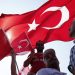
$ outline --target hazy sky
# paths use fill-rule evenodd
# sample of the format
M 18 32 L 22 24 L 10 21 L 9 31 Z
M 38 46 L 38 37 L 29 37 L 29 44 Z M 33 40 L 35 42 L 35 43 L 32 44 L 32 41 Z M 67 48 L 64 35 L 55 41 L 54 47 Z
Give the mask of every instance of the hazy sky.
M 29 11 L 34 10 L 38 8 L 48 0 L 0 0 L 0 13 L 11 14 L 21 14 Z M 54 48 L 56 52 L 56 54 L 60 62 L 60 65 L 61 71 L 65 72 L 69 75 L 71 75 L 67 69 L 68 63 L 69 65 L 69 60 L 70 50 L 73 45 L 72 41 L 68 42 L 56 41 L 52 41 L 54 42 L 50 42 L 46 44 L 45 45 L 45 49 L 52 48 Z M 4 59 L 0 61 L 0 75 L 10 75 L 10 71 L 11 57 L 8 57 L 4 58 Z M 26 58 L 26 55 L 22 56 L 17 56 L 17 61 L 19 68 L 21 68 L 23 64 L 23 62 Z

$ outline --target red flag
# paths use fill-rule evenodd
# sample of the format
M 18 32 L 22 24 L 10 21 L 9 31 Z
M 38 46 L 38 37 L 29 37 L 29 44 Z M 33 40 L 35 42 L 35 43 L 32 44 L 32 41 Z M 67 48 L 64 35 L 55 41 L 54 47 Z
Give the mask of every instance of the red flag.
M 13 26 L 20 24 L 26 23 L 30 21 L 30 20 L 33 16 L 33 13 L 34 15 L 36 11 L 35 10 L 27 13 L 21 14 L 2 14 L 1 17 L 0 22 L 0 26 L 4 31 L 5 29 L 5 31 L 9 29 Z M 30 17 L 29 18 L 29 16 L 30 16 Z
M 43 6 L 37 11 L 35 16 L 37 17 L 33 18 L 37 21 L 35 22 L 39 24 L 39 25 L 36 30 L 35 32 L 33 31 L 32 30 L 32 35 L 30 35 L 31 33 L 29 35 L 30 38 L 32 43 L 36 43 L 32 40 L 35 39 L 33 40 L 37 40 L 37 37 L 41 37 L 38 39 L 43 40 L 46 42 L 57 40 L 65 41 L 69 41 L 73 39 L 69 36 L 69 29 L 71 25 L 71 23 L 73 19 L 75 16 L 75 11 L 74 6 L 75 6 L 74 2 L 75 2 L 74 0 L 70 0 L 70 1 L 66 3 L 64 2 L 63 4 L 63 0 L 60 4 L 60 1 L 54 1 L 54 0 L 49 3 L 50 4 L 47 3 Z M 34 35 L 35 33 L 36 32 L 37 35 Z M 32 36 L 33 35 L 33 38 Z
M 4 58 L 10 51 L 11 49 L 11 47 L 6 36 L 5 35 L 2 29 L 0 29 L 0 60 Z
M 13 50 L 14 48 L 15 53 L 20 54 L 18 53 L 23 54 L 27 51 L 31 51 L 32 49 L 31 43 L 30 42 L 25 32 L 23 33 L 18 37 L 11 43 Z
M 41 40 L 47 42 L 49 42 L 54 40 L 69 41 L 73 39 L 69 36 L 69 29 L 71 25 L 71 23 L 75 15 L 75 8 L 74 10 L 75 4 L 74 5 L 75 1 L 73 0 L 53 0 L 49 1 L 42 6 L 38 9 L 35 11 L 29 12 L 27 13 L 22 15 L 18 15 L 18 17 L 12 16 L 6 16 L 2 18 L 2 20 L 1 24 L 4 24 L 0 26 L 5 30 L 6 30 L 6 34 L 9 35 L 13 36 L 8 38 L 10 38 L 9 42 L 10 40 L 11 44 L 19 35 L 26 31 L 27 31 L 27 33 L 31 42 L 32 46 L 34 46 L 37 40 Z M 14 17 L 13 18 L 13 19 L 10 18 Z
M 68 3 L 70 0 L 59 1 L 57 0 L 51 0 L 53 1 L 49 1 L 42 6 L 38 9 L 27 13 L 21 14 L 2 14 L 1 17 L 0 24 L 3 30 L 7 30 L 13 26 L 20 24 L 31 23 L 32 23 L 33 18 L 41 17 L 37 15 L 41 15 L 44 10 L 50 6 L 54 5 L 55 6 L 62 6 Z M 38 13 L 37 14 L 37 12 L 38 12 Z M 38 20 L 39 20 L 39 19 L 38 18 Z

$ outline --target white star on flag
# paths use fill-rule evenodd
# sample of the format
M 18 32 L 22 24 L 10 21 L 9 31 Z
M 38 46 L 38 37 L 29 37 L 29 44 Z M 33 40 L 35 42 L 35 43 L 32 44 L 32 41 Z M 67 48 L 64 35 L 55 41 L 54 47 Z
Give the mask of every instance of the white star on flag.
M 30 28 L 29 28 L 28 32 L 30 32 L 32 30 L 36 30 L 36 29 L 39 24 L 36 24 L 35 19 L 34 19 L 32 23 L 33 24 L 28 24 Z
M 19 45 L 18 48 L 21 49 L 23 47 Z

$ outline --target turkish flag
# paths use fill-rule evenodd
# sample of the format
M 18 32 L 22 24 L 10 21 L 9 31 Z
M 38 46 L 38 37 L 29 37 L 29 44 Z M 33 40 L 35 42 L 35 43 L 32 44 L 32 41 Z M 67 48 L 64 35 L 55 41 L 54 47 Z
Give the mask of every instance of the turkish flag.
M 62 1 L 58 0 L 52 0 L 50 1 L 49 1 L 39 8 L 39 9 L 32 11 L 22 14 L 2 14 L 0 20 L 0 26 L 1 26 L 3 30 L 7 30 L 16 25 L 28 23 L 32 23 L 32 21 L 34 18 L 35 16 L 35 18 L 40 17 L 40 16 L 43 12 L 44 10 L 50 6 L 54 6 L 52 5 L 57 6 L 63 6 L 69 2 L 71 0 L 66 0 Z M 37 16 L 37 14 L 38 14 L 38 15 Z M 39 20 L 39 19 L 38 18 L 38 20 Z
M 36 41 L 41 40 L 45 42 L 48 42 L 56 40 L 66 41 L 70 41 L 74 39 L 70 37 L 69 34 L 69 29 L 71 25 L 73 18 L 74 20 L 75 14 L 75 8 L 74 10 L 75 4 L 74 5 L 75 1 L 73 0 L 52 0 L 50 1 L 49 1 L 43 5 L 38 9 L 30 12 L 19 15 L 5 15 L 1 18 L 1 22 L 0 23 L 2 24 L 0 24 L 3 30 L 5 30 L 8 38 L 9 38 L 10 43 L 13 44 L 12 42 L 16 42 L 14 40 L 16 39 L 17 41 L 17 37 L 19 37 L 24 32 L 26 32 L 31 42 L 33 48 L 35 45 Z
M 5 34 L 1 28 L 0 31 L 0 60 L 4 58 L 11 50 L 11 47 Z
M 20 35 L 18 35 L 20 36 L 16 38 L 11 44 L 11 45 L 14 50 L 16 54 L 25 54 L 27 50 L 28 51 L 31 51 L 32 49 L 31 43 L 30 42 L 25 32 L 24 32 Z
M 5 31 L 16 25 L 26 23 L 30 21 L 30 20 L 33 16 L 33 13 L 34 15 L 36 11 L 35 10 L 33 11 L 22 14 L 2 14 L 0 18 L 0 27 Z M 30 17 L 29 18 L 29 16 L 30 16 Z
M 74 5 L 75 1 L 73 0 L 71 0 L 65 3 L 64 1 L 64 4 L 62 0 L 62 2 L 60 1 L 54 1 L 54 0 L 49 3 L 50 2 L 48 2 L 40 8 L 39 9 L 36 13 L 34 18 L 33 16 L 33 21 L 35 18 L 36 23 L 39 24 L 39 25 L 34 33 L 34 31 L 32 31 L 28 34 L 30 39 L 31 39 L 32 44 L 34 44 L 37 42 L 32 40 L 38 40 L 39 39 L 45 41 L 43 42 L 48 42 L 56 40 L 66 41 L 70 41 L 74 39 L 70 37 L 69 34 L 69 29 L 73 20 L 75 17 L 75 8 L 74 10 L 75 3 Z M 38 39 L 36 38 L 39 37 Z

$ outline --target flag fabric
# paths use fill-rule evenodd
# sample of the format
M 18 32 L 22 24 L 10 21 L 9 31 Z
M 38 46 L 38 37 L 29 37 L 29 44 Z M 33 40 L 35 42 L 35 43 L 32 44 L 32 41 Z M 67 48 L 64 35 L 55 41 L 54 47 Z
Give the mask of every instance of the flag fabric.
M 35 10 L 27 13 L 21 14 L 2 14 L 0 18 L 0 27 L 4 30 L 6 31 L 7 30 L 16 25 L 26 23 L 33 17 L 33 13 L 34 15 L 36 11 Z M 30 17 L 29 18 L 29 16 L 30 16 Z
M 11 44 L 11 45 L 14 50 L 16 54 L 21 54 L 19 55 L 24 54 L 26 53 L 27 50 L 27 52 L 32 50 L 32 47 L 30 42 L 25 32 L 24 32 L 20 35 L 18 35 L 20 36 L 16 38 Z
M 21 14 L 12 14 L 14 15 L 10 14 L 2 14 L 1 17 L 0 24 L 2 28 L 2 29 L 6 30 L 13 26 L 20 24 L 28 23 L 32 23 L 32 20 L 34 19 L 31 19 L 35 17 L 35 13 L 37 18 L 38 17 L 36 12 L 38 11 L 41 11 L 39 12 L 41 13 L 38 12 L 38 15 L 39 15 L 48 7 L 53 5 L 56 6 L 54 5 L 58 6 L 56 5 L 61 6 L 62 6 L 69 2 L 70 0 L 59 1 L 57 0 L 51 0 L 53 1 L 49 1 L 38 9 L 27 13 Z
M 8 38 L 9 38 L 10 43 L 13 44 L 14 41 L 15 43 L 15 38 L 17 41 L 17 37 L 19 37 L 22 33 L 26 31 L 29 38 L 31 42 L 33 48 L 35 45 L 36 41 L 41 40 L 45 42 L 45 43 L 48 42 L 56 40 L 66 41 L 70 41 L 74 39 L 70 37 L 69 34 L 69 29 L 71 25 L 72 21 L 75 17 L 75 8 L 74 10 L 75 4 L 74 5 L 75 1 L 73 0 L 51 0 L 49 1 L 43 5 L 38 9 L 24 14 L 18 15 L 5 15 L 1 18 L 1 22 L 0 23 L 2 24 L 0 24 L 3 30 L 5 30 L 6 33 Z M 9 33 L 10 35 L 12 37 L 9 37 Z
M 63 1 L 60 3 L 60 1 L 53 1 L 55 0 L 51 1 L 48 5 L 48 3 L 43 6 L 37 11 L 35 16 L 37 17 L 33 18 L 37 21 L 35 22 L 39 24 L 39 25 L 36 30 L 35 32 L 33 30 L 32 32 L 33 36 L 32 38 L 30 34 L 31 34 L 30 32 L 29 36 L 30 38 L 32 43 L 36 43 L 32 40 L 34 39 L 37 40 L 36 36 L 37 37 L 41 37 L 38 39 L 44 40 L 42 41 L 48 42 L 56 40 L 67 41 L 72 41 L 70 40 L 74 39 L 69 36 L 69 29 L 71 25 L 71 23 L 75 16 L 75 10 L 73 9 L 75 5 L 74 3 L 75 1 L 73 0 L 68 1 L 70 2 L 65 3 L 65 2 L 63 3 L 64 2 Z M 38 35 L 33 35 L 35 34 L 36 31 L 36 34 Z M 39 17 L 40 15 L 40 19 Z M 62 3 L 61 5 L 62 2 L 63 4 Z
M 10 52 L 11 48 L 11 47 L 5 34 L 1 28 L 0 30 L 0 60 L 1 60 Z

